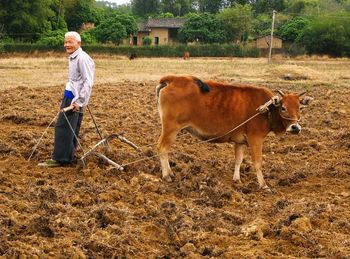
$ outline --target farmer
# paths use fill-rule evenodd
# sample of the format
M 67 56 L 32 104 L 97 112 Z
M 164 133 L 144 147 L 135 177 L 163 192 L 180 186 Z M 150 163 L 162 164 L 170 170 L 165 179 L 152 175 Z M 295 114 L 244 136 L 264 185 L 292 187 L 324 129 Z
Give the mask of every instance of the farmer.
M 39 163 L 39 166 L 50 167 L 57 167 L 72 164 L 77 143 L 77 139 L 82 121 L 83 115 L 83 107 L 88 104 L 92 89 L 94 77 L 95 64 L 91 57 L 81 49 L 81 36 L 76 32 L 72 31 L 65 34 L 64 47 L 69 56 L 69 73 L 64 93 L 64 97 L 61 104 L 61 109 L 67 107 L 72 109 L 64 113 L 65 112 L 60 112 L 55 127 L 54 148 L 52 156 L 52 159 Z M 75 133 L 74 137 L 73 129 Z

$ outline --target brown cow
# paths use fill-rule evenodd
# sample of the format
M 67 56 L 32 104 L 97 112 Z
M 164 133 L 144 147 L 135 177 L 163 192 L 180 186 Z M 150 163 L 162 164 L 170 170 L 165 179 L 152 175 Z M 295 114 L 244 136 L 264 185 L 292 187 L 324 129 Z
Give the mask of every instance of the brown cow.
M 306 105 L 313 99 L 309 97 L 300 98 L 303 94 L 284 94 L 280 91 L 282 97 L 276 96 L 267 88 L 244 85 L 231 85 L 210 81 L 202 81 L 197 78 L 189 76 L 167 76 L 162 78 L 156 89 L 158 104 L 158 108 L 162 124 L 162 131 L 158 143 L 162 172 L 162 178 L 167 181 L 171 181 L 172 172 L 168 160 L 168 154 L 171 146 L 174 142 L 177 134 L 180 130 L 184 129 L 203 140 L 209 140 L 213 142 L 235 142 L 235 167 L 233 181 L 240 181 L 240 174 L 239 170 L 243 159 L 244 145 L 250 146 L 252 161 L 257 174 L 259 186 L 267 191 L 271 191 L 266 184 L 261 170 L 262 160 L 262 145 L 265 138 L 270 131 L 279 134 L 287 131 L 294 134 L 298 134 L 302 128 L 299 124 L 300 116 L 300 104 Z M 232 129 L 257 113 L 257 109 L 268 102 L 265 111 L 259 114 L 245 124 L 233 131 Z
M 183 54 L 183 59 L 186 60 L 190 58 L 190 53 L 187 51 L 186 50 Z

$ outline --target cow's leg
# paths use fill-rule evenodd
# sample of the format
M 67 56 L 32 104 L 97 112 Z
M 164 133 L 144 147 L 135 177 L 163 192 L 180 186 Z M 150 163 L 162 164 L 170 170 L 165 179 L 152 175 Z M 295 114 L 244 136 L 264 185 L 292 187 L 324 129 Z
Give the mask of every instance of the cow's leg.
M 162 178 L 166 181 L 170 182 L 172 181 L 171 176 L 175 176 L 174 175 L 170 167 L 169 162 L 168 153 L 170 149 L 176 138 L 176 136 L 180 129 L 177 125 L 172 125 L 169 123 L 163 123 L 162 128 L 162 132 L 160 138 L 159 138 L 157 147 L 158 149 L 161 164 L 162 174 Z
M 245 145 L 243 144 L 236 143 L 235 146 L 235 166 L 233 178 L 233 181 L 240 182 L 241 182 L 240 177 L 240 167 L 243 160 L 244 152 Z
M 271 190 L 267 185 L 264 179 L 261 168 L 262 168 L 262 148 L 263 140 L 262 138 L 254 137 L 249 138 L 248 136 L 248 142 L 251 149 L 251 153 L 253 165 L 256 171 L 258 181 L 260 189 L 262 189 L 268 192 L 271 192 Z

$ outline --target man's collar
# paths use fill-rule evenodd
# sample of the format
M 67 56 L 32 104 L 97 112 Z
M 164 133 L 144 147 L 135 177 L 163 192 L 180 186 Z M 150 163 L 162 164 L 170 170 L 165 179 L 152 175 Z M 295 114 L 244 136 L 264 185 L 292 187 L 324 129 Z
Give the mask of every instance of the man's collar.
M 68 57 L 70 58 L 68 59 L 73 60 L 75 57 L 76 59 L 76 57 L 80 52 L 81 54 L 82 48 L 80 47 Z

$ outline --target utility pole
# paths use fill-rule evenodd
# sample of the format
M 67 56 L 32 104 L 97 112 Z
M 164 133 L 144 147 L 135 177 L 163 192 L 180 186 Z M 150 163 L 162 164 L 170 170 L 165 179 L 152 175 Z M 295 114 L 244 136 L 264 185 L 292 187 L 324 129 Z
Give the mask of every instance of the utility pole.
M 274 24 L 276 11 L 274 10 L 273 9 L 272 25 L 271 30 L 270 41 L 269 52 L 268 63 L 271 63 L 272 48 L 273 46 L 273 40 Z

